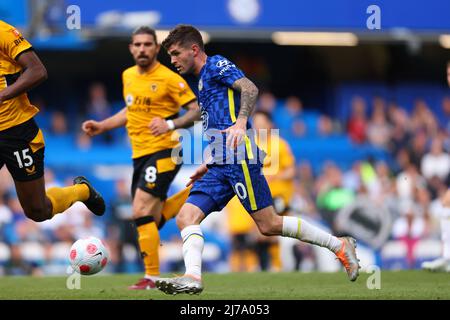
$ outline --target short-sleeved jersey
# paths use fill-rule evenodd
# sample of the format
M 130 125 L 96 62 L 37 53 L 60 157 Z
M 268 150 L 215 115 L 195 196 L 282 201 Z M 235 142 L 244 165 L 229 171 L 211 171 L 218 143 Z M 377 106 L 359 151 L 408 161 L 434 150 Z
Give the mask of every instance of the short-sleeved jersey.
M 157 152 L 161 150 L 173 148 L 180 144 L 177 139 L 171 139 L 172 131 L 158 136 L 152 135 L 148 126 L 152 119 L 156 117 L 167 119 L 172 119 L 177 117 L 181 107 L 196 99 L 194 94 L 184 79 L 174 72 L 159 63 L 153 67 L 154 68 L 143 74 L 139 74 L 137 65 L 124 70 L 122 77 L 123 83 L 123 94 L 127 108 L 127 128 L 131 143 L 132 149 L 132 158 L 134 159 Z
M 240 110 L 240 93 L 232 88 L 233 83 L 246 75 L 232 62 L 220 55 L 208 57 L 199 74 L 198 89 L 197 94 L 200 108 L 204 132 L 209 141 L 209 146 L 213 152 L 213 162 L 218 163 L 229 160 L 231 158 L 238 159 L 252 159 L 256 151 L 256 147 L 251 136 L 246 138 L 245 144 L 237 150 L 228 149 L 225 144 L 226 142 L 225 135 L 220 139 L 219 131 L 229 128 L 235 123 Z M 247 129 L 251 128 L 249 123 Z
M 31 45 L 21 34 L 17 29 L 1 20 L 0 21 L 0 91 L 13 84 L 19 77 L 22 71 L 22 67 L 16 61 L 20 54 L 32 49 Z M 14 98 L 5 101 L 0 104 L 0 131 L 2 131 L 25 122 L 32 118 L 39 110 L 29 102 L 26 92 Z
M 272 176 L 268 183 L 273 197 L 282 197 L 286 204 L 289 204 L 294 192 L 294 180 L 284 180 L 277 178 L 277 174 L 294 165 L 295 165 L 295 158 L 288 143 L 280 137 L 274 141 L 269 141 L 263 145 L 260 141 L 257 142 L 259 147 L 266 152 L 267 155 L 264 160 L 263 164 L 263 172 L 266 177 Z M 272 143 L 278 143 L 278 156 L 272 153 L 277 151 L 272 149 Z

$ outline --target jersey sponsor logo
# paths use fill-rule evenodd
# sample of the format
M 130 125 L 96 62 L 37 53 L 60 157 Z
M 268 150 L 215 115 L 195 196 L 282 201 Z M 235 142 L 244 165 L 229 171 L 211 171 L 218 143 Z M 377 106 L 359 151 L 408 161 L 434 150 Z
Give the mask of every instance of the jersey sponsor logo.
M 21 36 L 20 32 L 16 29 L 12 29 L 11 31 L 16 38 L 20 38 Z
M 11 33 L 13 34 L 16 39 L 14 41 L 14 45 L 17 46 L 23 41 L 24 41 L 24 38 L 23 37 L 17 29 L 11 29 Z
M 235 68 L 236 67 L 235 64 L 227 64 L 226 66 L 219 71 L 219 75 L 222 75 L 227 71 L 232 68 Z
M 36 169 L 34 165 L 30 168 L 25 168 L 25 169 L 27 173 L 27 175 L 32 175 L 36 173 Z
M 125 102 L 126 100 L 126 105 L 129 106 L 133 104 L 133 100 L 134 100 L 132 95 L 130 94 L 129 93 L 126 97 Z
M 142 105 L 145 106 L 150 106 L 152 101 L 151 97 L 141 96 L 132 97 L 134 96 L 130 94 L 128 95 L 127 95 L 125 99 L 127 106 L 135 105 L 136 106 Z
M 143 105 L 150 106 L 151 104 L 151 99 L 150 97 L 142 96 L 136 96 L 134 104 L 137 105 Z
M 131 112 L 141 112 L 146 113 L 150 112 L 151 108 L 149 107 L 133 106 L 128 106 L 128 111 Z
M 229 64 L 229 61 L 225 59 L 218 61 L 216 64 L 217 67 L 221 68 Z
M 22 37 L 21 37 L 15 40 L 14 41 L 14 45 L 17 46 L 25 39 Z
M 154 189 L 156 185 L 156 183 L 147 183 L 146 186 L 148 189 Z

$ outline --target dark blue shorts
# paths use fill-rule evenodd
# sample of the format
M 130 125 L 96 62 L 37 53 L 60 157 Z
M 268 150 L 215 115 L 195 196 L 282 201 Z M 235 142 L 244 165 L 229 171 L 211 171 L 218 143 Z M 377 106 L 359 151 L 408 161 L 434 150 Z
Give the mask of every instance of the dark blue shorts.
M 199 180 L 195 182 L 188 198 L 187 202 L 199 207 L 206 216 L 213 211 L 219 211 L 223 209 L 232 198 L 236 194 L 246 210 L 250 213 L 256 212 L 273 204 L 272 197 L 268 184 L 262 172 L 262 164 L 250 164 L 247 162 L 242 162 L 238 164 L 210 165 L 207 173 Z

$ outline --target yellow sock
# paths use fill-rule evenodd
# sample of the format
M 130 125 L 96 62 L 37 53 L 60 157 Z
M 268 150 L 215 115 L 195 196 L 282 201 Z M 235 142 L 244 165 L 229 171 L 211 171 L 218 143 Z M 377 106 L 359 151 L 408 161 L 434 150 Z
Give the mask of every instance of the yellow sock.
M 190 187 L 184 189 L 172 196 L 167 199 L 164 204 L 161 213 L 165 220 L 166 221 L 170 220 L 172 218 L 177 215 L 183 205 L 186 201 L 188 197 L 189 193 L 191 189 L 191 185 Z
M 89 189 L 87 185 L 83 184 L 77 184 L 72 186 L 62 188 L 56 187 L 51 188 L 46 191 L 47 198 L 49 199 L 52 204 L 52 214 L 54 215 L 62 212 L 69 208 L 74 202 L 79 201 L 86 201 L 89 197 Z
M 135 220 L 137 228 L 138 236 L 138 240 L 144 264 L 145 271 L 145 275 L 150 276 L 157 276 L 160 274 L 159 265 L 159 249 L 160 239 L 158 229 L 154 220 L 152 216 L 145 216 L 147 217 L 142 217 Z

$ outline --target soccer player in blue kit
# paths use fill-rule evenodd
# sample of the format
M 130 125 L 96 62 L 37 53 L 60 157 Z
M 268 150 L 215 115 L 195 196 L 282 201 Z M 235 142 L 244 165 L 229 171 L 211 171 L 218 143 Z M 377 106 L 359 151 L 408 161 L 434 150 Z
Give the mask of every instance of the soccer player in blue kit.
M 206 55 L 201 34 L 196 28 L 188 25 L 178 25 L 162 43 L 171 58 L 171 62 L 181 75 L 194 74 L 198 79 L 198 96 L 204 132 L 208 139 L 212 157 L 196 171 L 187 185 L 193 184 L 188 198 L 176 218 L 183 242 L 183 254 L 186 270 L 183 276 L 171 278 L 161 278 L 156 281 L 156 287 L 167 294 L 188 293 L 199 293 L 204 289 L 201 275 L 202 255 L 204 240 L 200 225 L 201 221 L 211 212 L 220 211 L 231 199 L 236 194 L 255 222 L 261 233 L 267 236 L 278 235 L 296 238 L 302 241 L 325 247 L 334 252 L 344 266 L 351 281 L 355 281 L 359 274 L 359 265 L 355 250 L 356 242 L 353 238 L 347 237 L 338 238 L 296 217 L 277 215 L 273 205 L 272 197 L 267 183 L 262 171 L 262 159 L 258 159 L 261 154 L 251 135 L 246 133 L 250 126 L 248 121 L 257 99 L 258 89 L 233 62 L 219 55 L 211 56 Z

